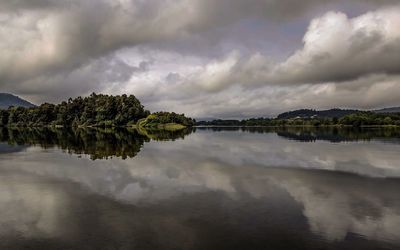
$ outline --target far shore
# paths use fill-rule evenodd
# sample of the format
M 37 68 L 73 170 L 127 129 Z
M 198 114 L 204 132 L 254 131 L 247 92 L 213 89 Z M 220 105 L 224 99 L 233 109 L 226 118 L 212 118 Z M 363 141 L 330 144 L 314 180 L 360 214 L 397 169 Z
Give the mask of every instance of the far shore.
M 322 125 L 318 126 L 308 125 L 292 125 L 270 126 L 263 126 L 259 125 L 255 126 L 237 125 L 205 125 L 193 126 L 187 127 L 180 124 L 166 124 L 162 125 L 149 129 L 154 131 L 155 129 L 162 130 L 179 129 L 190 128 L 294 128 L 292 127 L 301 128 L 400 128 L 400 126 L 396 125 L 365 125 L 361 126 L 343 125 Z M 4 128 L 80 128 L 78 129 L 93 128 L 106 129 L 119 128 L 138 129 L 138 126 L 135 124 L 131 125 L 119 126 L 97 126 L 93 125 L 85 126 L 79 125 L 81 126 L 72 126 L 54 125 L 32 126 L 14 126 L 16 125 L 8 126 L 1 126 Z
M 259 126 L 261 125 L 254 126 L 250 126 L 242 125 L 244 126 L 236 125 L 207 125 L 200 125 L 198 126 L 194 126 L 192 127 L 199 128 L 225 128 L 229 127 L 234 128 L 288 128 L 292 127 L 301 128 L 400 128 L 400 126 L 396 125 L 366 125 L 362 126 L 342 125 L 322 125 L 318 126 L 308 125 L 292 125 L 272 126 Z

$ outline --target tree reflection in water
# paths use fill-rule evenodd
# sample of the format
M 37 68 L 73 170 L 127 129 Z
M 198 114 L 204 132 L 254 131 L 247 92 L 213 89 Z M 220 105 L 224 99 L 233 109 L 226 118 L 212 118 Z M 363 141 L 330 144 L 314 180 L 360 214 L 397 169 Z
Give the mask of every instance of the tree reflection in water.
M 135 157 L 142 147 L 144 143 L 153 140 L 169 140 L 182 139 L 187 135 L 191 133 L 192 129 L 187 129 L 176 131 L 148 131 L 140 133 L 134 129 L 121 128 L 111 129 L 89 128 L 52 128 L 46 127 L 42 128 L 0 128 L 0 142 L 6 142 L 10 145 L 30 145 L 39 146 L 46 149 L 47 148 L 57 147 L 71 154 L 88 154 L 92 160 L 101 159 L 106 159 L 110 157 L 120 157 L 123 159 Z

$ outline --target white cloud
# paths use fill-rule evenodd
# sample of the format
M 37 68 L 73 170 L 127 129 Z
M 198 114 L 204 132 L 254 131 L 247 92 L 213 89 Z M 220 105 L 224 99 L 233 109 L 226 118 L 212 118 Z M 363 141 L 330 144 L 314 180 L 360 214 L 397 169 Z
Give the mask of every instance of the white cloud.
M 316 83 L 321 82 L 351 80 L 366 75 L 376 73 L 381 73 L 396 74 L 400 72 L 400 30 L 397 28 L 400 23 L 400 6 L 367 13 L 358 17 L 350 19 L 344 13 L 336 12 L 328 12 L 323 16 L 312 21 L 304 38 L 304 47 L 292 55 L 287 61 L 280 65 L 277 71 L 281 74 L 286 74 L 282 81 L 298 83 Z
M 293 54 L 286 60 L 280 63 L 274 63 L 268 58 L 259 53 L 253 55 L 248 58 L 233 57 L 227 57 L 224 62 L 219 64 L 224 66 L 222 75 L 209 75 L 207 80 L 202 76 L 202 84 L 206 90 L 217 90 L 229 84 L 240 84 L 244 86 L 263 85 L 300 84 L 326 83 L 330 82 L 337 83 L 348 81 L 374 74 L 400 74 L 400 31 L 397 27 L 400 23 L 400 6 L 377 10 L 351 19 L 343 13 L 337 12 L 329 12 L 321 17 L 312 20 L 303 38 L 304 46 Z M 215 64 L 209 64 L 205 69 L 205 77 L 207 77 L 207 69 Z

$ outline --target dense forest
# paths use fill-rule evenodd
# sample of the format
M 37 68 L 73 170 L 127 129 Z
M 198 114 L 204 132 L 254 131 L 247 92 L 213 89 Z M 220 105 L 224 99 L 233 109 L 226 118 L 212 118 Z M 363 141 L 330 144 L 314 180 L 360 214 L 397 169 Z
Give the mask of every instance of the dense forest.
M 132 95 L 113 96 L 94 93 L 87 97 L 78 97 L 74 99 L 70 99 L 59 104 L 53 104 L 45 103 L 37 107 L 11 107 L 6 110 L 0 110 L 0 126 L 21 127 L 38 127 L 45 126 L 68 127 L 113 127 L 128 126 L 136 124 L 139 120 L 149 117 L 150 112 L 144 109 L 144 107 L 136 97 Z M 165 112 L 161 115 L 151 115 L 164 118 L 158 122 L 173 123 L 179 123 L 185 126 L 190 126 L 195 123 L 191 120 L 183 115 Z
M 45 103 L 37 107 L 28 108 L 22 107 L 11 107 L 7 110 L 0 111 L 0 124 L 11 126 L 46 126 L 48 125 L 55 126 L 121 126 L 134 123 L 150 114 L 143 106 L 135 96 L 131 95 L 130 96 L 124 95 L 120 96 L 98 95 L 94 93 L 85 98 L 79 97 L 65 101 L 57 105 Z
M 346 115 L 340 118 L 336 117 L 314 117 L 300 118 L 300 117 L 288 119 L 272 118 L 256 118 L 241 120 L 224 120 L 202 121 L 196 123 L 197 126 L 352 126 L 356 127 L 369 126 L 383 126 L 387 125 L 400 126 L 400 113 L 385 113 L 363 112 L 359 112 Z

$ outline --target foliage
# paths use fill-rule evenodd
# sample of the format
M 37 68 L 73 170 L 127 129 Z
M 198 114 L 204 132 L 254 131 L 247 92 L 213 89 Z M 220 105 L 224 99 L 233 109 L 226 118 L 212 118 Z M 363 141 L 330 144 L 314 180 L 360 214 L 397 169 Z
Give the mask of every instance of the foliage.
M 135 96 L 131 95 L 112 96 L 92 93 L 90 96 L 84 98 L 80 97 L 66 101 L 56 105 L 47 103 L 41 105 L 37 107 L 26 108 L 22 107 L 12 107 L 7 110 L 0 110 L 0 126 L 18 126 L 16 127 L 26 126 L 33 127 L 38 126 L 60 126 L 67 127 L 90 126 L 108 127 L 117 126 L 123 126 L 136 123 L 140 119 L 148 116 L 150 112 L 145 110 L 143 106 Z
M 335 118 L 333 117 L 339 118 L 355 113 L 360 112 L 357 110 L 351 110 L 334 108 L 334 109 L 325 110 L 319 111 L 311 109 L 301 109 L 293 111 L 286 112 L 278 115 L 277 119 L 283 119 L 304 118 Z
M 273 119 L 267 118 L 255 118 L 243 120 L 225 120 L 201 121 L 195 124 L 199 126 L 313 126 L 317 127 L 322 126 L 352 126 L 356 127 L 369 126 L 400 126 L 400 113 L 389 113 L 357 112 L 344 116 L 340 119 L 336 117 L 328 118 L 330 117 L 312 117 L 284 119 L 277 118 Z
M 173 130 L 182 129 L 186 127 L 190 127 L 194 125 L 195 124 L 195 120 L 188 118 L 183 114 L 177 114 L 173 112 L 157 112 L 152 114 L 151 114 L 144 119 L 139 120 L 137 124 L 138 129 L 139 128 L 152 129 L 166 129 Z
M 349 115 L 344 117 L 339 120 L 339 123 L 345 125 L 350 125 L 358 127 L 363 126 L 384 125 L 400 125 L 400 115 L 399 113 L 395 114 L 381 114 L 369 112 L 360 112 L 358 113 Z

